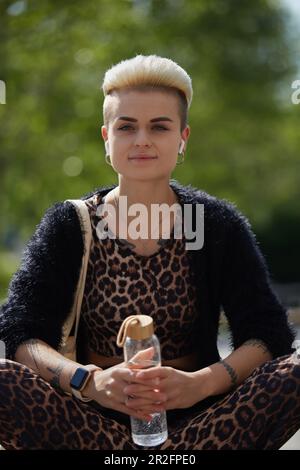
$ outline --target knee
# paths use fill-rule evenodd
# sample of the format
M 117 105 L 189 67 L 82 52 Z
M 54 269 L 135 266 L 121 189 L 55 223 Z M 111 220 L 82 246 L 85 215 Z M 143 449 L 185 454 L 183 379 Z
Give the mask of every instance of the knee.
M 283 356 L 278 358 L 273 361 L 275 366 L 275 370 L 281 375 L 284 377 L 288 378 L 288 376 L 292 376 L 293 377 L 297 380 L 299 381 L 300 377 L 300 361 L 298 357 L 294 354 L 290 354 L 290 355 Z
M 9 372 L 20 370 L 20 368 L 24 367 L 24 365 L 12 360 L 8 359 L 2 359 L 4 358 L 0 359 L 0 372 L 1 376 L 6 373 Z
M 291 355 L 283 357 L 281 361 L 279 361 L 278 368 L 278 372 L 283 380 L 283 390 L 286 383 L 288 389 L 289 387 L 297 389 L 298 393 L 297 395 L 300 396 L 299 389 L 300 391 L 300 362 L 295 354 L 291 354 Z
M 23 373 L 25 369 L 29 370 L 26 366 L 15 361 L 14 361 L 7 359 L 0 359 L 0 394 L 6 388 L 17 383 L 17 379 L 19 375 Z
M 297 396 L 300 396 L 300 361 L 292 354 L 287 356 L 283 356 L 276 359 L 265 364 L 263 368 L 263 377 L 267 373 L 267 378 L 268 386 L 272 388 L 274 386 L 276 389 L 279 386 L 281 393 L 287 394 L 295 392 Z

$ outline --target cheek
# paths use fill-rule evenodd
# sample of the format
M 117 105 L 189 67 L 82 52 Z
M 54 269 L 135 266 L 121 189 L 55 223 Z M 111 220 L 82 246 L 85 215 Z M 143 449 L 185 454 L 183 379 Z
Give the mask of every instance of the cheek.
M 122 139 L 114 142 L 112 149 L 113 148 L 115 153 L 117 153 L 121 155 L 127 152 L 129 152 L 132 147 L 132 139 L 128 138 L 124 138 Z

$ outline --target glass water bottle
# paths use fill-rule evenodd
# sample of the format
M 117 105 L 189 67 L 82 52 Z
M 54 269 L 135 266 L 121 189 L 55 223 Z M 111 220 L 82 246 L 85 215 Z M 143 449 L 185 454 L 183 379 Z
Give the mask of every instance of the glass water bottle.
M 135 364 L 140 368 L 149 368 L 161 365 L 161 357 L 159 340 L 154 333 L 153 320 L 150 316 L 144 315 L 133 315 L 125 319 L 121 327 L 118 335 L 117 344 L 124 347 L 124 358 L 127 363 Z M 132 436 L 134 443 L 141 446 L 156 446 L 162 444 L 168 438 L 166 411 L 151 414 L 152 420 L 149 422 L 130 416 Z M 138 353 L 153 347 L 153 354 L 150 360 L 140 359 Z

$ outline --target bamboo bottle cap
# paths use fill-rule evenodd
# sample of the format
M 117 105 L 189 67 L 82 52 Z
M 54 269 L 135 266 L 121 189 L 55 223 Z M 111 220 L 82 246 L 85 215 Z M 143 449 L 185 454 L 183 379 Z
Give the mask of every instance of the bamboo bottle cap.
M 154 333 L 153 319 L 149 316 L 145 315 L 133 315 L 126 318 L 123 322 L 120 328 L 117 338 L 117 344 L 119 347 L 123 347 L 127 336 L 133 339 L 138 340 L 142 340 L 152 336 Z

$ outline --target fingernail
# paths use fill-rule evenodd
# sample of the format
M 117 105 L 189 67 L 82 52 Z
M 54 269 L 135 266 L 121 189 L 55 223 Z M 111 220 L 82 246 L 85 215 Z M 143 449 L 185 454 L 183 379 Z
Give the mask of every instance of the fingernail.
M 141 420 L 149 421 L 149 416 L 144 415 L 140 415 L 139 417 L 138 415 L 138 419 L 143 419 Z

